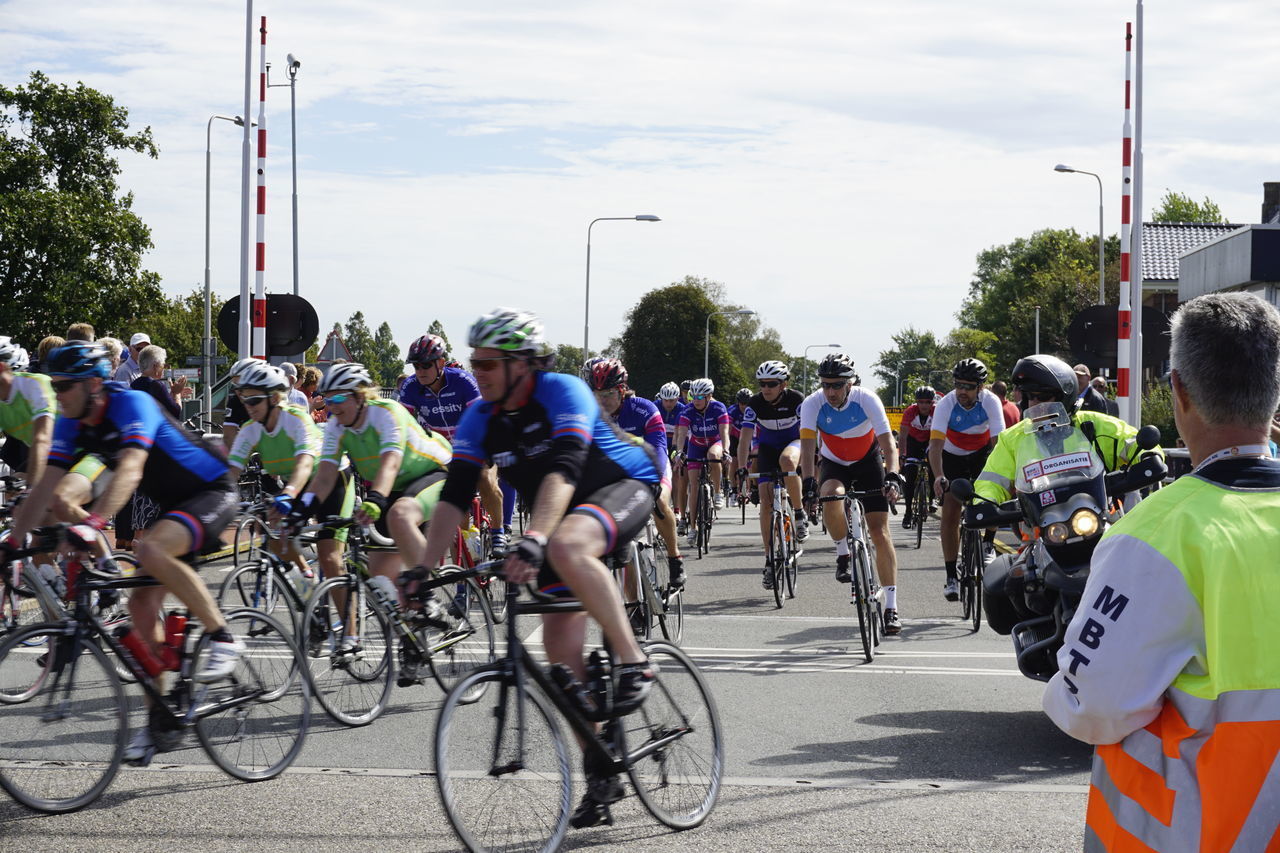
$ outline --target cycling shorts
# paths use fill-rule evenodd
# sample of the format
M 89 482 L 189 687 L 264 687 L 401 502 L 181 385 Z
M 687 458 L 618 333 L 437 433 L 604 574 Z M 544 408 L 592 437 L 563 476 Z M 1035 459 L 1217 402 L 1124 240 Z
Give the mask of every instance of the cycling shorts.
M 354 510 L 356 490 L 351 468 L 344 468 L 337 472 L 338 478 L 328 496 L 315 506 L 313 513 L 315 517 L 336 516 L 349 517 Z M 347 541 L 349 529 L 345 527 L 338 529 L 323 528 L 316 535 L 316 541 L 332 540 L 342 543 Z
M 623 479 L 602 487 L 578 504 L 570 508 L 567 514 L 588 516 L 600 524 L 606 535 L 606 549 L 599 557 L 612 553 L 628 545 L 644 528 L 655 507 L 652 485 L 633 479 Z M 537 579 L 538 589 L 545 594 L 568 599 L 576 597 L 549 564 L 544 562 Z
M 447 474 L 446 470 L 438 469 L 409 482 L 403 489 L 394 491 L 387 496 L 388 511 L 384 511 L 375 524 L 376 531 L 384 537 L 391 537 L 388 526 L 389 508 L 402 498 L 411 498 L 416 502 L 424 517 L 424 523 L 429 522 L 440 496 Z M 369 543 L 366 550 L 392 552 L 397 550 L 397 545 L 384 546 Z
M 239 511 L 239 495 L 236 483 L 229 477 L 208 484 L 207 488 L 169 506 L 160 506 L 158 521 L 171 520 L 177 522 L 187 529 L 193 539 L 189 554 L 198 554 L 221 550 L 224 546 L 222 535 Z
M 992 449 L 987 448 L 964 455 L 953 454 L 946 451 L 942 451 L 943 475 L 948 481 L 964 478 L 975 482 L 981 473 Z
M 702 446 L 690 442 L 687 449 L 687 458 L 686 462 L 687 466 L 690 470 L 697 470 L 701 468 L 703 461 L 709 457 L 710 451 L 714 448 L 720 448 L 723 452 L 723 445 L 718 439 L 710 445 Z
M 872 492 L 872 494 L 859 496 L 867 513 L 888 512 L 889 508 L 887 498 L 882 494 L 885 483 L 885 474 L 881 452 L 878 446 L 859 461 L 848 465 L 842 464 L 825 457 L 821 458 L 819 470 L 819 483 L 824 485 L 827 481 L 836 480 L 844 489 L 862 492 Z
M 922 460 L 927 458 L 928 442 L 917 439 L 908 434 L 905 445 L 901 448 L 901 452 L 905 459 L 920 459 Z
M 773 445 L 765 444 L 759 446 L 755 455 L 757 462 L 757 471 L 760 475 L 759 482 L 762 487 L 772 483 L 772 474 L 780 471 L 780 457 L 782 452 L 794 447 L 798 452 L 801 445 L 798 438 L 784 445 Z

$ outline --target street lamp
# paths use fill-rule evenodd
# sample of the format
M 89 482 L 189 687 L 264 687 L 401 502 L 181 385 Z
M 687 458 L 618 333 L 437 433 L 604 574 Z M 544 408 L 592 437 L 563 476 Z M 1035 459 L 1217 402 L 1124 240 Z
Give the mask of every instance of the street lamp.
M 289 81 L 287 84 L 269 84 L 270 63 L 266 63 L 268 87 L 281 87 L 286 85 L 290 88 L 291 110 L 292 193 L 293 283 L 293 295 L 299 296 L 298 212 L 296 138 L 296 79 L 300 66 L 300 61 L 290 52 L 286 58 Z
M 1055 171 L 1065 173 L 1076 173 L 1090 175 L 1097 179 L 1099 194 L 1099 245 L 1098 249 L 1099 261 L 1099 280 L 1098 305 L 1105 305 L 1105 263 L 1103 203 L 1103 189 L 1100 177 L 1094 173 L 1074 168 L 1064 164 L 1059 164 L 1054 167 Z
M 594 219 L 589 223 L 587 238 L 586 267 L 586 281 L 584 303 L 584 334 L 583 359 L 587 358 L 589 354 L 588 344 L 589 336 L 589 306 L 590 284 L 591 236 L 591 229 L 597 221 L 633 221 L 658 222 L 662 220 L 656 215 L 646 214 L 627 217 L 602 217 Z
M 928 360 L 924 358 L 906 359 L 900 363 L 896 374 L 895 397 L 898 406 L 901 406 L 902 401 L 901 388 L 901 384 L 902 368 L 910 364 L 927 364 Z
M 803 385 L 806 396 L 810 391 L 808 384 L 808 376 L 807 372 L 808 362 L 807 354 L 810 349 L 823 347 L 827 348 L 838 349 L 842 348 L 840 344 L 828 344 L 824 345 L 810 345 L 805 347 L 803 359 L 804 363 L 804 374 Z
M 205 205 L 205 254 L 204 277 L 204 334 L 202 342 L 202 367 L 204 420 L 211 418 L 213 373 L 212 368 L 212 359 L 215 350 L 212 334 L 210 258 L 210 244 L 211 128 L 213 120 L 227 120 L 238 126 L 244 126 L 244 119 L 239 116 L 219 115 L 212 115 L 208 120 L 206 131 L 206 182 Z M 256 126 L 256 121 L 250 121 L 251 126 Z
M 712 316 L 723 315 L 754 315 L 758 312 L 748 309 L 741 309 L 732 311 L 722 311 L 712 312 L 707 315 L 706 322 L 706 330 L 704 348 L 704 366 L 703 377 L 708 377 L 709 371 L 709 324 Z

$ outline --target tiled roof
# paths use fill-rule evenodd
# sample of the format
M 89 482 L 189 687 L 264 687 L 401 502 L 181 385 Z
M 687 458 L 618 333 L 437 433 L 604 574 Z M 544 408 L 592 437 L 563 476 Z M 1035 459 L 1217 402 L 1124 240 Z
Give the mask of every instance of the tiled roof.
M 1225 223 L 1156 223 L 1144 222 L 1142 230 L 1142 277 L 1144 281 L 1177 281 L 1179 277 L 1179 257 L 1184 253 L 1230 232 L 1245 226 Z

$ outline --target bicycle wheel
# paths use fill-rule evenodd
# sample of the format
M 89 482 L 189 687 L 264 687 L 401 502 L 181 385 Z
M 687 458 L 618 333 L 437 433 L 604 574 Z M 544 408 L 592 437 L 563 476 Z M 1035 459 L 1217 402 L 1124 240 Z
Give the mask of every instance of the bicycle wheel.
M 101 796 L 118 771 L 127 739 L 127 705 L 123 686 L 106 654 L 96 644 L 64 634 L 64 624 L 50 623 L 23 628 L 7 636 L 0 645 L 0 756 L 0 786 L 23 806 L 42 812 L 59 813 L 81 809 Z
M 973 538 L 978 534 L 965 528 L 962 532 L 960 559 L 957 564 L 957 571 L 962 611 L 962 619 L 967 620 L 972 617 L 972 608 L 973 588 L 972 581 L 974 556 L 973 551 Z
M 637 711 L 617 721 L 621 740 L 630 759 L 628 774 L 644 807 L 661 823 L 674 829 L 687 829 L 700 825 L 714 808 L 719 793 L 724 765 L 724 741 L 715 701 L 705 679 L 687 655 L 676 646 L 657 641 L 644 647 L 657 678 L 647 699 Z
M 922 548 L 924 523 L 932 495 L 932 482 L 925 482 L 930 479 L 926 470 L 922 467 L 917 472 L 917 479 L 914 499 L 915 515 L 916 549 Z
M 363 587 L 358 590 L 356 575 L 345 574 L 321 582 L 309 599 L 302 622 L 306 627 L 306 644 L 303 655 L 315 697 L 332 719 L 349 726 L 364 726 L 377 718 L 385 709 L 392 687 L 395 668 L 392 663 L 391 625 L 386 615 L 374 606 L 371 597 Z M 355 637 L 357 644 L 354 649 L 342 649 L 344 637 Z
M 266 523 L 260 516 L 251 514 L 243 517 L 237 524 L 233 542 L 232 563 L 237 567 L 245 562 L 252 563 L 257 562 L 262 555 L 269 537 Z
M 286 565 L 274 555 L 263 553 L 254 561 L 242 561 L 224 580 L 217 594 L 217 603 L 220 609 L 247 607 L 261 611 L 278 619 L 296 636 L 297 625 L 301 624 L 303 604 L 288 578 Z
M 254 609 L 242 608 L 225 613 L 229 630 L 246 645 L 231 676 L 208 684 L 193 684 L 192 703 L 197 709 L 196 730 L 199 741 L 213 762 L 233 777 L 249 782 L 275 778 L 292 764 L 303 747 L 310 720 L 311 690 L 300 655 L 290 633 L 279 621 Z M 207 653 L 211 635 L 205 632 L 198 643 L 194 655 L 196 671 L 201 667 L 203 655 Z
M 700 535 L 700 547 L 703 553 L 709 553 L 709 545 L 714 519 L 714 495 L 710 482 L 705 482 L 700 492 L 700 515 L 699 519 Z
M 850 543 L 852 578 L 852 594 L 858 617 L 860 638 L 865 661 L 869 663 L 873 660 L 877 641 L 874 618 L 874 606 L 870 586 L 870 559 L 865 545 L 860 539 L 850 536 Z
M 798 568 L 798 559 L 800 554 L 798 544 L 795 539 L 795 529 L 791 512 L 788 508 L 784 513 L 784 531 L 786 538 L 788 554 L 784 575 L 787 597 L 794 599 L 796 579 Z
M 519 714 L 517 692 L 498 670 L 479 670 L 464 677 L 449 693 L 437 719 L 434 741 L 434 757 L 439 791 L 448 819 L 468 851 L 555 851 L 566 832 L 571 806 L 571 783 L 569 757 L 563 735 L 550 702 L 530 679 L 525 682 L 523 715 Z M 464 698 L 478 693 L 479 702 Z
M 785 594 L 784 578 L 786 562 L 789 558 L 783 528 L 782 513 L 776 510 L 772 513 L 769 537 L 769 552 L 771 559 L 773 579 L 773 592 L 776 608 L 782 608 Z
M 452 600 L 446 603 L 450 624 L 448 631 L 432 630 L 427 638 L 428 660 L 432 676 L 446 694 L 467 674 L 494 661 L 496 657 L 494 622 L 488 599 L 473 579 L 468 579 L 454 587 L 444 587 L 441 591 L 453 591 Z M 477 696 L 462 696 L 459 701 L 468 702 L 478 700 Z

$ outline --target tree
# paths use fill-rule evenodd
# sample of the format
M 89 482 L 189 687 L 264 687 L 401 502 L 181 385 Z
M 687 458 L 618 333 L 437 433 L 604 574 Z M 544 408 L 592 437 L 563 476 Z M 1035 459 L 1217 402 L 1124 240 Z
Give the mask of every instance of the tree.
M 150 230 L 132 210 L 133 194 L 120 192 L 116 180 L 121 169 L 114 153 L 127 150 L 154 158 L 159 156 L 149 128 L 129 134 L 127 109 L 115 105 L 111 97 L 79 83 L 75 88 L 56 83 L 36 70 L 25 87 L 0 87 L 0 293 L 0 327 L 32 349 L 43 336 L 62 333 L 71 322 L 91 321 L 99 334 L 125 337 L 164 300 L 156 273 L 141 269 L 142 254 L 152 247 Z
M 760 363 L 769 360 L 781 360 L 791 365 L 793 375 L 797 375 L 800 361 L 788 355 L 784 350 L 779 333 L 774 328 L 765 326 L 758 315 L 725 315 L 719 318 L 724 321 L 724 340 L 745 375 L 750 378 L 755 376 L 755 372 Z M 726 305 L 717 310 L 732 311 L 741 310 L 742 306 Z
M 577 376 L 585 359 L 582 348 L 567 344 L 560 344 L 555 347 L 555 355 L 553 370 L 558 373 Z
M 389 323 L 384 321 L 378 328 L 372 342 L 371 353 L 372 351 L 371 363 L 366 363 L 372 376 L 383 387 L 394 387 L 404 372 L 405 363 L 398 345 L 395 340 Z
M 170 367 L 186 367 L 185 358 L 199 356 L 201 352 L 201 343 L 204 333 L 204 293 L 202 288 L 198 288 L 185 295 L 171 298 L 162 297 L 160 303 L 151 307 L 151 313 L 129 328 L 135 331 L 146 331 L 155 343 L 166 350 Z M 229 359 L 217 373 L 223 373 L 236 359 L 236 355 L 228 350 L 217 336 L 215 331 L 216 354 Z M 212 317 L 216 318 L 224 301 L 214 294 L 211 298 Z
M 1196 203 L 1188 195 L 1176 193 L 1166 188 L 1166 192 L 1152 215 L 1152 222 L 1178 222 L 1219 223 L 1226 221 L 1218 205 L 1206 197 L 1202 203 Z
M 916 387 L 920 384 L 935 384 L 928 379 L 936 373 L 943 373 L 949 380 L 951 364 L 948 364 L 937 339 L 932 332 L 916 330 L 912 325 L 890 336 L 894 347 L 880 353 L 878 359 L 872 366 L 872 373 L 884 383 L 877 390 L 885 405 L 894 405 L 898 399 L 894 387 L 901 369 L 904 386 Z M 903 364 L 918 357 L 926 360 L 924 364 Z
M 438 336 L 445 342 L 446 351 L 450 357 L 457 357 L 452 348 L 442 323 L 436 318 L 427 329 L 427 334 L 433 334 Z
M 352 360 L 364 365 L 370 369 L 371 375 L 375 372 L 376 365 L 374 361 L 375 355 L 374 339 L 367 325 L 363 312 L 357 310 L 349 319 L 343 331 L 343 340 L 352 356 Z

